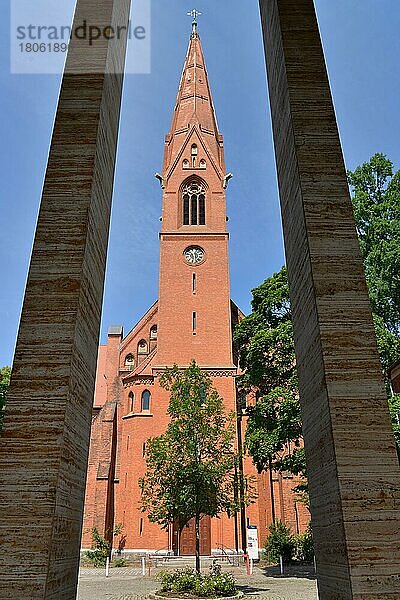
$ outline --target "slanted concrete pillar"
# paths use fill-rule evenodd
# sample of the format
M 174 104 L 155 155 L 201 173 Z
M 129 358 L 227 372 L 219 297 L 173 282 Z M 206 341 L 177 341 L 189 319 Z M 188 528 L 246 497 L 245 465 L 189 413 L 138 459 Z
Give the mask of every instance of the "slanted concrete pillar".
M 374 333 L 362 262 L 357 239 L 340 143 L 314 7 L 312 0 L 260 0 L 284 232 L 291 296 L 310 490 L 313 528 L 315 539 L 320 600 L 400 598 L 400 471 L 392 433 Z
M 4 429 L 0 441 L 0 598 L 13 600 L 74 599 L 76 595 L 82 517 L 98 342 L 122 86 L 126 39 L 108 40 L 103 37 L 90 46 L 87 40 L 72 40 L 62 84 L 19 330 Z M 127 25 L 131 0 L 77 0 L 75 27 L 85 22 L 98 26 Z

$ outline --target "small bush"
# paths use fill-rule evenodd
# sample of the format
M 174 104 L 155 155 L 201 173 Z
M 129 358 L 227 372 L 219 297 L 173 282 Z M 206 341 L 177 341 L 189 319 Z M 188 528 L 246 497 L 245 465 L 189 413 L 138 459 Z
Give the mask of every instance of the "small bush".
M 113 560 L 112 566 L 115 568 L 123 567 L 127 567 L 129 563 L 127 559 L 123 558 L 117 558 Z
M 277 521 L 276 523 L 272 523 L 269 527 L 270 533 L 265 543 L 265 551 L 267 560 L 275 563 L 279 561 L 281 555 L 285 561 L 290 561 L 294 555 L 296 546 L 294 537 L 291 532 L 290 528 L 281 521 Z
M 105 566 L 107 558 L 110 552 L 110 545 L 108 541 L 103 537 L 99 534 L 98 530 L 94 527 L 92 530 L 92 545 L 91 550 L 86 552 L 86 558 L 92 563 L 94 567 L 100 567 Z
M 301 561 L 309 563 L 313 562 L 314 556 L 314 545 L 312 532 L 311 525 L 309 525 L 305 533 L 295 536 L 296 552 L 296 558 Z
M 162 586 L 161 592 L 189 593 L 193 596 L 211 598 L 219 596 L 233 596 L 236 592 L 236 586 L 232 574 L 228 573 L 221 573 L 221 570 L 214 566 L 211 569 L 209 574 L 200 574 L 191 568 L 187 568 L 171 572 L 165 571 L 160 573 L 157 577 L 161 580 Z

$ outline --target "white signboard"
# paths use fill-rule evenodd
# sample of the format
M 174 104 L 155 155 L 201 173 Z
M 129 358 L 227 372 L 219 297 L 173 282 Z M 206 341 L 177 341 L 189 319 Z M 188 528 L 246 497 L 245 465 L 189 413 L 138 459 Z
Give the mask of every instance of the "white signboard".
M 247 528 L 247 552 L 250 559 L 255 560 L 259 560 L 258 534 L 257 527 L 249 525 Z

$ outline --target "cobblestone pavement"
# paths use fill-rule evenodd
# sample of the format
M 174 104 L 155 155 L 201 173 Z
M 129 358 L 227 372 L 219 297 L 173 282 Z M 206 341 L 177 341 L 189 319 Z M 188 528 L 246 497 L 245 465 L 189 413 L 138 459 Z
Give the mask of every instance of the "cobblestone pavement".
M 95 569 L 81 569 L 78 596 L 78 600 L 145 600 L 149 594 L 160 586 L 154 577 L 142 577 L 140 569 L 130 568 L 115 568 L 110 570 L 110 577 L 106 578 L 103 570 Z M 283 578 L 277 575 L 275 570 L 271 569 L 265 570 L 256 567 L 253 575 L 249 577 L 245 575 L 242 568 L 228 568 L 236 577 L 239 589 L 244 593 L 246 598 L 257 600 L 318 600 L 316 581 L 310 573 L 304 572 L 288 572 L 288 576 Z

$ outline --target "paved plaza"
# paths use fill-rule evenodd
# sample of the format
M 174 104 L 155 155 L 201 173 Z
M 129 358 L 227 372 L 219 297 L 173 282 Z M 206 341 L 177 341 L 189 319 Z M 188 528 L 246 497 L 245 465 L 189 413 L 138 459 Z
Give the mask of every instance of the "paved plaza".
M 309 570 L 289 569 L 286 577 L 280 577 L 277 569 L 263 569 L 256 567 L 253 575 L 248 577 L 243 567 L 228 567 L 227 570 L 233 572 L 237 581 L 239 589 L 245 594 L 245 598 L 264 600 L 317 600 L 318 598 L 315 578 Z M 144 600 L 150 593 L 158 588 L 159 584 L 154 575 L 143 577 L 140 569 L 130 568 L 115 568 L 110 570 L 110 575 L 107 579 L 103 570 L 99 569 L 81 569 L 78 596 L 78 600 Z

